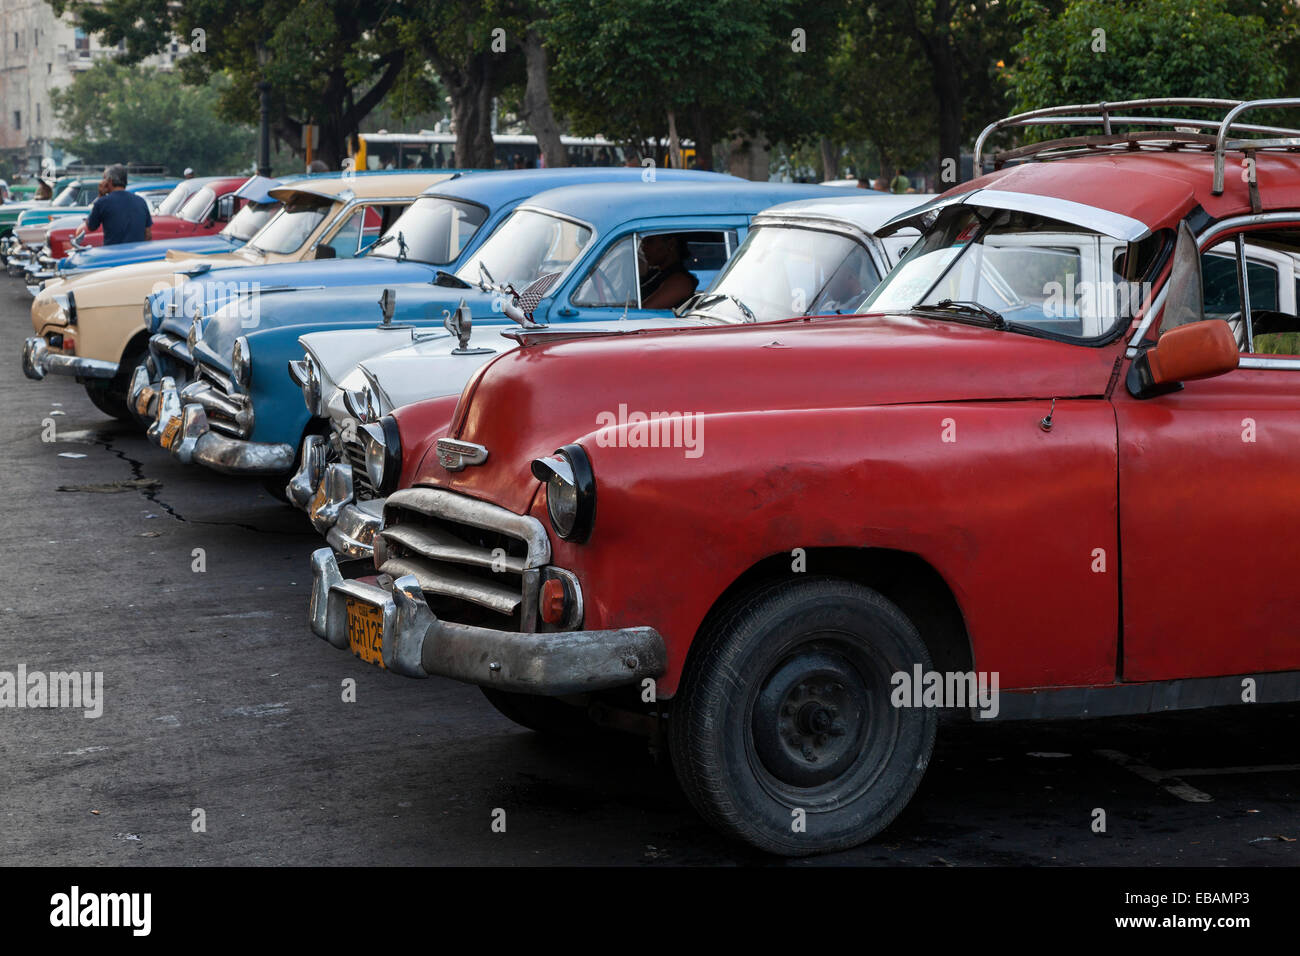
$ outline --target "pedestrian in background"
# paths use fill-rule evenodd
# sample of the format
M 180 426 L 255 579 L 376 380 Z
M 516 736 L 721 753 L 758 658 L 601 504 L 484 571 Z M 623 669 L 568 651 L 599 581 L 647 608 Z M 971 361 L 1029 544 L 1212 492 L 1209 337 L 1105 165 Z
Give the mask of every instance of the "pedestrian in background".
M 104 246 L 132 242 L 152 240 L 152 220 L 148 205 L 143 198 L 135 194 L 126 192 L 127 180 L 127 169 L 118 163 L 106 168 L 100 187 L 106 191 L 94 203 L 86 220 L 76 230 L 75 239 L 79 241 L 88 229 L 92 230 L 103 226 Z

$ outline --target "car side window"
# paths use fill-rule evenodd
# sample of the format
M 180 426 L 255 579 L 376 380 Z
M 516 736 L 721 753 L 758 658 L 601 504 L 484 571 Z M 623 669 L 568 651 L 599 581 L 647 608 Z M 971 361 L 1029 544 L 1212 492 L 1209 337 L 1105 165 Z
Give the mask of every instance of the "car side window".
M 363 223 L 368 211 L 368 207 L 359 207 L 350 213 L 344 223 L 340 225 L 331 238 L 322 244 L 334 250 L 334 258 L 351 258 L 356 256 L 359 246 L 359 242 L 363 234 Z
M 707 289 L 724 267 L 737 244 L 734 230 L 693 230 L 689 231 L 639 233 L 618 240 L 591 270 L 571 298 L 572 305 L 585 307 L 673 309 L 696 291 Z
M 233 215 L 236 199 L 233 194 L 226 194 L 219 199 L 216 208 L 215 217 L 217 221 L 228 222 Z
M 364 217 L 362 221 L 361 232 L 358 248 L 359 251 L 369 248 L 380 236 L 384 228 L 384 217 L 382 211 L 377 207 L 368 205 L 364 207 Z
M 1300 355 L 1300 262 L 1300 228 L 1275 231 L 1251 231 L 1243 234 L 1246 263 L 1245 271 L 1250 314 L 1247 322 L 1243 309 L 1240 268 L 1236 239 L 1220 242 L 1202 255 L 1202 278 L 1205 316 L 1212 319 L 1222 319 L 1228 322 L 1243 354 Z
M 593 267 L 575 293 L 571 300 L 574 305 L 592 308 L 600 307 L 639 308 L 637 283 L 636 236 L 627 236 L 617 241 Z
M 864 247 L 855 244 L 850 252 L 835 270 L 825 284 L 807 312 L 812 315 L 853 314 L 882 279 L 869 253 Z

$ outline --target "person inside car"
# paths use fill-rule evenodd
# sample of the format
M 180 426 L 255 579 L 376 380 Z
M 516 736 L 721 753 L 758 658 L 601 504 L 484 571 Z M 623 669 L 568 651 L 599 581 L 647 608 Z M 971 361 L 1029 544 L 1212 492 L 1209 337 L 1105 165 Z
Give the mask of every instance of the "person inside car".
M 638 261 L 642 307 L 648 309 L 673 309 L 694 294 L 699 279 L 685 268 L 684 262 L 688 254 L 685 239 L 679 236 L 667 235 L 652 235 L 644 238 L 640 243 Z

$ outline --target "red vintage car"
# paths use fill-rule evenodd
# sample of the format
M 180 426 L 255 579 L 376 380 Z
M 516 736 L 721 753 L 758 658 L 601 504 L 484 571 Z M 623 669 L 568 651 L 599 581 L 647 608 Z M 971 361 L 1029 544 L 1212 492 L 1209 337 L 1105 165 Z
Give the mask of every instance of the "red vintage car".
M 481 685 L 495 706 L 527 727 L 567 732 L 586 719 L 666 740 L 682 787 L 702 816 L 728 834 L 773 853 L 796 855 L 853 846 L 885 828 L 915 793 L 930 759 L 941 712 L 981 719 L 1086 717 L 1300 700 L 1300 497 L 1300 308 L 1300 157 L 1287 151 L 1298 132 L 1242 123 L 1253 102 L 1166 100 L 1065 107 L 993 123 L 976 144 L 978 170 L 988 141 L 1044 121 L 1081 127 L 1082 135 L 1007 149 L 992 156 L 994 169 L 893 222 L 924 233 L 857 314 L 715 328 L 582 336 L 531 330 L 469 382 L 449 420 L 439 404 L 402 408 L 371 434 L 372 452 L 409 485 L 389 496 L 372 578 L 344 579 L 328 548 L 313 555 L 312 629 L 335 645 L 404 676 L 440 675 Z
M 157 240 L 184 238 L 214 234 L 222 229 L 238 210 L 239 205 L 234 193 L 246 182 L 248 177 L 214 177 L 197 178 L 184 181 L 175 188 L 152 218 L 152 239 Z M 62 259 L 70 253 L 76 228 L 51 228 L 47 234 L 48 257 L 54 260 Z M 101 246 L 103 241 L 103 230 L 87 231 L 79 242 L 84 246 Z M 180 200 L 179 204 L 170 203 L 174 196 Z

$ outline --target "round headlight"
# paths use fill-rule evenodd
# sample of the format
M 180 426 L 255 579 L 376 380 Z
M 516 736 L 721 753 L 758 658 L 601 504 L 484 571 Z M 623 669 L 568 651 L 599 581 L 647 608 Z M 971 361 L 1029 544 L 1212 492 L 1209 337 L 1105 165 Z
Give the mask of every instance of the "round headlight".
M 395 490 L 401 468 L 401 456 L 400 435 L 396 421 L 391 415 L 385 415 L 376 422 L 360 425 L 360 435 L 364 444 L 367 475 L 373 488 L 379 495 L 386 495 Z
M 594 522 L 596 491 L 593 471 L 587 454 L 579 445 L 569 444 L 558 450 L 553 457 L 535 460 L 531 465 L 534 476 L 545 483 L 548 516 L 555 531 L 562 539 L 582 543 L 589 538 Z
M 245 336 L 241 336 L 236 339 L 232 349 L 231 372 L 234 383 L 243 389 L 247 389 L 251 381 L 251 348 Z

